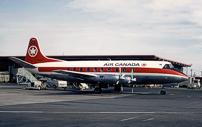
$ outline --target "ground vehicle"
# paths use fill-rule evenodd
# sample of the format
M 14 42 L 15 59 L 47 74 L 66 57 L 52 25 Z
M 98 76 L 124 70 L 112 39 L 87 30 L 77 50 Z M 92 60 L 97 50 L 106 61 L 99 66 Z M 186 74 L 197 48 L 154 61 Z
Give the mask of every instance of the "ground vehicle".
M 201 88 L 200 80 L 199 79 L 195 79 L 195 77 L 188 77 L 188 80 L 183 82 L 179 83 L 179 86 L 183 87 L 187 87 L 189 89 L 197 88 Z
M 200 80 L 199 79 L 195 79 L 193 78 L 190 83 L 189 83 L 187 88 L 190 89 L 195 89 L 193 88 L 197 89 L 200 89 L 201 87 Z
M 56 89 L 57 87 L 62 88 L 65 90 L 66 90 L 67 86 L 67 81 L 61 81 L 54 79 L 52 80 L 47 81 L 48 84 Z
M 31 89 L 36 89 L 41 90 L 39 89 L 43 88 L 47 89 L 48 87 L 48 85 L 44 85 L 41 81 L 35 81 L 28 83 L 28 87 L 26 88 Z

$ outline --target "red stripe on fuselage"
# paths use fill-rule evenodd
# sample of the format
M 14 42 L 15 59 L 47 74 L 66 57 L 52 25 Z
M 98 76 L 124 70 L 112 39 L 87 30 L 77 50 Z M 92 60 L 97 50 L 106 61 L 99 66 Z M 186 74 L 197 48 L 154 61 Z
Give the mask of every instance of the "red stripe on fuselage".
M 51 72 L 55 70 L 66 70 L 68 69 L 70 71 L 82 72 L 89 73 L 87 72 L 92 73 L 102 72 L 105 73 L 120 73 L 120 68 L 117 67 L 38 67 L 39 72 Z M 183 74 L 173 70 L 168 69 L 152 68 L 132 68 L 134 69 L 133 73 L 153 73 L 168 74 L 181 76 L 186 77 L 188 76 L 184 75 Z M 121 71 L 122 73 L 131 73 L 131 67 L 125 67 L 121 67 Z M 95 68 L 96 68 L 97 71 L 95 71 Z M 109 68 L 111 69 L 109 72 Z M 125 72 L 124 72 L 124 68 L 125 68 Z M 82 68 L 82 71 L 80 71 L 81 69 Z M 102 70 L 103 68 L 103 72 Z

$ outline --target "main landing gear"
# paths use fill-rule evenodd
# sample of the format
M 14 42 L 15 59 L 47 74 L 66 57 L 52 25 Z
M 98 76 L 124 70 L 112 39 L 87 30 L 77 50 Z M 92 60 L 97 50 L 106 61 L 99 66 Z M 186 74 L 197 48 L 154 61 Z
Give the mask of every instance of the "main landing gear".
M 103 84 L 98 87 L 94 89 L 94 92 L 98 94 L 101 94 L 102 92 L 102 88 L 107 88 L 109 87 L 105 86 Z M 114 87 L 114 91 L 119 92 L 121 91 L 121 85 L 115 85 Z
M 166 90 L 162 84 L 162 89 L 160 90 L 160 94 L 163 95 L 165 95 L 167 93 Z
M 166 90 L 165 89 L 161 89 L 160 92 L 161 95 L 165 95 L 166 94 Z
M 96 93 L 101 94 L 102 90 L 101 88 L 95 88 L 94 91 Z

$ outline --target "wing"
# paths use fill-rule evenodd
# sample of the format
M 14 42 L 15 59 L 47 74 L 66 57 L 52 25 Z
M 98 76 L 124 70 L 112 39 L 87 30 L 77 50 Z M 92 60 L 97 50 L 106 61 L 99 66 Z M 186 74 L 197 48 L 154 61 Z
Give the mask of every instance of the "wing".
M 68 75 L 69 76 L 81 78 L 90 77 L 97 77 L 97 75 L 93 74 L 84 73 L 72 71 L 62 70 L 54 70 L 53 72 L 64 74 Z
M 9 57 L 9 59 L 20 65 L 25 68 L 35 68 L 37 67 L 29 63 L 15 57 Z

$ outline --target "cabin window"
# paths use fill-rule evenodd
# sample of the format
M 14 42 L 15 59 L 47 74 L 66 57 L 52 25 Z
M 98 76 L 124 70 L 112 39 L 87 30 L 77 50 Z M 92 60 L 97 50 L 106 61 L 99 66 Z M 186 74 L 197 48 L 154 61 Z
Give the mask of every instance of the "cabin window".
M 71 69 L 67 68 L 67 72 L 68 71 Z
M 119 70 L 119 68 L 115 68 L 115 72 L 118 72 Z
M 123 72 L 126 72 L 126 68 L 123 68 Z
M 131 68 L 130 71 L 133 72 L 134 72 L 134 68 Z
M 108 72 L 112 71 L 111 70 L 111 68 L 108 68 Z
M 87 68 L 87 72 L 90 72 L 90 68 Z
M 83 70 L 83 68 L 80 68 L 80 72 L 84 71 Z
M 73 71 L 76 71 L 76 68 L 73 68 Z
M 94 72 L 98 71 L 97 70 L 97 68 L 94 68 Z

